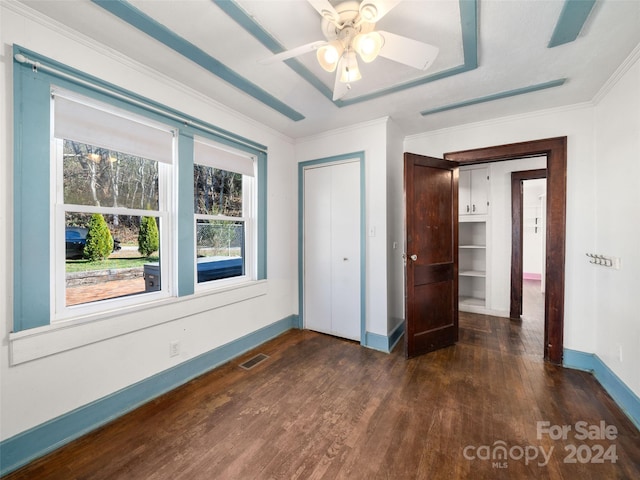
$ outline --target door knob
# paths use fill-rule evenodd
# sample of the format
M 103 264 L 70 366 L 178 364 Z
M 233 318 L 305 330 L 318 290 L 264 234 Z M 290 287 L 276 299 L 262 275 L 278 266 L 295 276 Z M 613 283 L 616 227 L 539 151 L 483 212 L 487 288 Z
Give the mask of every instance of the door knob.
M 410 256 L 410 258 L 412 261 L 416 261 L 418 257 L 416 254 L 414 254 Z

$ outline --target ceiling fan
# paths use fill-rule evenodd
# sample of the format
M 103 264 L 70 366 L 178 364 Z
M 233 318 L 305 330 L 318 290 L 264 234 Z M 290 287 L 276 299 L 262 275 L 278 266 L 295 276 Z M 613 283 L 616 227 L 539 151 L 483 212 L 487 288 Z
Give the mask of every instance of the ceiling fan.
M 352 0 L 344 1 L 334 7 L 328 0 L 307 0 L 310 4 L 322 16 L 321 30 L 326 39 L 317 41 L 279 53 L 262 61 L 265 64 L 288 59 L 315 50 L 319 64 L 328 72 L 336 72 L 333 93 L 334 101 L 346 95 L 351 88 L 351 83 L 361 79 L 361 74 L 358 65 L 358 56 L 365 64 L 373 61 L 378 55 L 420 70 L 426 70 L 433 62 L 440 51 L 437 47 L 389 32 L 375 29 L 376 23 L 402 0 L 364 0 L 360 2 Z

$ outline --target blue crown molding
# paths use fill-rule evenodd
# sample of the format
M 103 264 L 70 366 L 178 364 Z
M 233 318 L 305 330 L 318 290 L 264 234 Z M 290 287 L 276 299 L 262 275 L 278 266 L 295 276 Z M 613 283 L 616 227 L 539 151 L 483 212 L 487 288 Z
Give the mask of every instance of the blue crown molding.
M 263 45 L 275 54 L 288 50 L 239 6 L 235 1 L 225 0 L 212 0 L 217 6 Z M 333 94 L 332 90 L 326 85 L 298 60 L 294 58 L 283 60 L 289 67 L 313 86 L 323 95 L 330 100 L 332 100 Z
M 477 104 L 501 99 L 524 94 L 555 87 L 563 85 L 566 81 L 565 78 L 556 80 L 502 92 L 490 95 L 443 106 L 428 110 L 422 111 L 420 115 L 425 116 Z
M 565 0 L 565 2 L 549 43 L 547 48 L 552 48 L 561 45 L 572 42 L 577 38 L 592 10 L 595 4 L 595 0 Z
M 337 106 L 347 106 L 371 100 L 394 93 L 419 86 L 476 69 L 478 66 L 478 33 L 477 0 L 459 0 L 463 54 L 464 63 L 458 66 L 432 74 L 404 83 L 396 85 L 392 87 L 349 99 L 335 102 Z
M 125 0 L 92 0 L 93 2 L 224 80 L 259 101 L 295 121 L 304 119 L 303 115 L 297 112 L 233 71 L 211 56 L 142 12 Z M 293 70 L 308 82 L 337 107 L 343 107 L 373 100 L 385 96 L 473 70 L 478 67 L 478 0 L 459 0 L 462 42 L 464 63 L 458 66 L 387 88 L 349 99 L 332 101 L 332 90 L 299 61 L 294 58 L 283 61 Z M 595 4 L 595 0 L 566 0 L 563 9 L 548 48 L 575 40 Z M 285 47 L 280 43 L 233 0 L 212 0 L 218 7 L 263 45 L 275 54 L 285 51 Z M 420 112 L 423 116 L 514 96 L 563 85 L 567 79 L 553 81 L 503 92 Z
M 213 74 L 264 104 L 295 121 L 303 120 L 305 117 L 209 55 L 198 47 L 179 36 L 125 0 L 91 0 L 96 4 L 158 41 L 199 65 Z M 463 52 L 464 64 L 385 89 L 349 99 L 332 101 L 333 92 L 327 85 L 295 58 L 284 60 L 286 64 L 336 106 L 343 107 L 371 100 L 475 69 L 478 65 L 478 31 L 477 0 L 459 0 Z M 212 0 L 218 7 L 268 49 L 275 53 L 287 50 L 233 0 Z
M 213 124 L 209 123 L 138 94 L 88 74 L 21 46 L 14 44 L 13 55 L 22 54 L 31 60 L 53 68 L 40 73 L 62 79 L 70 79 L 72 83 L 87 87 L 91 90 L 99 90 L 114 98 L 124 98 L 125 102 L 132 101 L 134 105 L 145 111 L 145 115 L 160 115 L 162 121 L 168 121 L 177 126 L 191 126 L 197 130 L 202 130 L 210 132 L 215 140 L 235 147 L 254 154 L 260 152 L 267 152 L 267 146 L 254 141 Z M 15 67 L 21 65 L 31 71 L 31 65 L 14 62 Z M 178 125 L 175 124 L 176 118 L 180 119 Z
M 379 98 L 391 94 L 475 69 L 478 65 L 478 49 L 477 0 L 459 0 L 462 40 L 464 63 L 458 66 L 404 83 L 346 100 L 340 100 L 332 101 L 338 107 L 343 107 Z M 267 32 L 233 0 L 211 0 L 243 28 L 273 53 L 279 53 L 287 49 L 278 42 Z M 285 63 L 331 101 L 333 94 L 332 90 L 296 59 L 287 59 Z
M 122 0 L 92 0 L 94 3 L 188 59 L 192 61 L 216 76 L 294 121 L 299 121 L 305 118 L 302 114 L 296 111 L 232 70 L 193 44 L 173 32 L 126 1 Z

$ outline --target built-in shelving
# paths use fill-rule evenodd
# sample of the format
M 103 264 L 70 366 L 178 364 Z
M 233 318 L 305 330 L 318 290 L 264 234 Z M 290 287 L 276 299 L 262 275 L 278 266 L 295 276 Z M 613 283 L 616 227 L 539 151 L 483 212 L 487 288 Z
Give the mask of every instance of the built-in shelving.
M 464 297 L 460 296 L 459 299 L 459 309 L 465 310 L 465 307 L 472 307 L 485 308 L 486 304 L 485 299 L 481 299 L 472 297 Z
M 468 217 L 461 217 L 459 224 L 459 308 L 464 311 L 477 311 L 486 307 L 486 233 L 486 227 L 487 223 L 484 217 L 476 217 L 472 219 Z
M 459 271 L 459 275 L 461 276 L 478 277 L 486 277 L 486 271 L 466 270 L 462 270 L 464 271 Z
M 487 167 L 460 170 L 459 252 L 459 310 L 481 313 L 487 308 L 487 225 L 489 218 L 488 202 L 489 188 L 489 176 Z

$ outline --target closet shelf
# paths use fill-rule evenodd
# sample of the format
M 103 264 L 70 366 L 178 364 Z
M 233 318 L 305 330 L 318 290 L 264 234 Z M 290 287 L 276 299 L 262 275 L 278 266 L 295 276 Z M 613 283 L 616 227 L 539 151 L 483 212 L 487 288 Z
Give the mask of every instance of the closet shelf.
M 485 307 L 485 299 L 483 298 L 469 297 L 460 297 L 459 300 L 459 305 L 467 306 L 484 307 Z
M 460 271 L 459 274 L 460 276 L 481 277 L 486 277 L 486 273 L 485 271 L 471 270 L 463 270 L 465 271 Z

